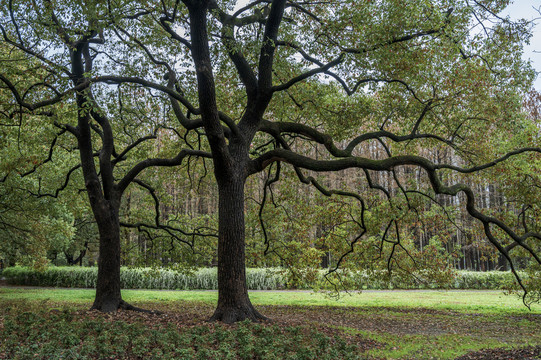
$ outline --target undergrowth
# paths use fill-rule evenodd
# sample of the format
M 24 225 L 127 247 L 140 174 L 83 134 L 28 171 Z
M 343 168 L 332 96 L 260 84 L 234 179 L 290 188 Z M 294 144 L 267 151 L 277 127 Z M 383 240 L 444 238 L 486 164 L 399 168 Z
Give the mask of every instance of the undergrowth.
M 212 324 L 189 326 L 172 322 L 166 323 L 142 318 L 129 322 L 116 319 L 112 321 L 104 315 L 96 312 L 77 311 L 72 309 L 50 311 L 31 309 L 26 305 L 5 308 L 2 312 L 0 343 L 0 359 L 182 359 L 330 359 L 363 359 L 355 344 L 349 343 L 340 336 L 330 336 L 307 326 L 295 326 L 281 327 L 277 325 L 245 322 L 230 326 L 219 324 Z

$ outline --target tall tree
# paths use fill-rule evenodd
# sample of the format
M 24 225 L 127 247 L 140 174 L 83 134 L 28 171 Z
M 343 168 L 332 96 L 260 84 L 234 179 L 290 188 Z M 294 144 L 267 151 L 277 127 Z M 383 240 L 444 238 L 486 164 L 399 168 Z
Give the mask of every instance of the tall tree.
M 162 3 L 129 25 L 126 38 L 141 49 L 156 67 L 175 63 L 175 57 L 181 56 L 177 66 L 166 65 L 178 73 L 168 72 L 165 85 L 135 76 L 97 76 L 96 81 L 138 83 L 169 94 L 178 119 L 192 128 L 202 127 L 211 151 L 219 194 L 219 235 L 218 248 L 219 298 L 217 308 L 211 319 L 227 322 L 263 318 L 250 304 L 245 281 L 244 187 L 247 178 L 278 162 L 292 164 L 302 182 L 312 184 L 324 193 L 351 196 L 358 199 L 362 211 L 367 206 L 358 194 L 341 190 L 329 190 L 302 170 L 325 172 L 354 168 L 362 170 L 368 185 L 400 200 L 390 201 L 393 217 L 382 230 L 382 241 L 392 245 L 391 256 L 401 248 L 399 230 L 393 236 L 388 229 L 398 227 L 414 191 L 431 199 L 433 193 L 453 196 L 466 195 L 468 213 L 481 223 L 490 242 L 513 264 L 510 251 L 515 245 L 524 249 L 538 263 L 537 248 L 530 243 L 539 237 L 538 233 L 516 229 L 478 210 L 473 191 L 466 185 L 441 181 L 440 173 L 472 174 L 497 166 L 511 157 L 526 153 L 539 154 L 539 148 L 527 141 L 517 141 L 512 147 L 492 146 L 523 127 L 519 96 L 529 88 L 532 71 L 519 57 L 521 47 L 528 37 L 528 23 L 514 23 L 496 15 L 507 5 L 506 1 L 477 2 L 441 1 L 330 1 L 323 4 L 283 0 L 255 1 L 235 7 L 235 2 L 206 0 L 185 0 Z M 423 170 L 430 188 L 408 189 L 393 171 L 402 166 L 415 166 Z M 337 84 L 336 90 L 353 100 L 337 99 L 344 108 L 334 113 L 310 84 Z M 460 156 L 463 164 L 446 164 L 444 160 L 422 155 L 412 143 L 427 147 L 446 147 Z M 328 154 L 314 159 L 294 150 L 290 138 L 322 145 Z M 373 181 L 373 172 L 388 172 L 388 181 L 399 184 L 400 192 L 394 195 Z M 383 157 L 371 158 L 358 152 L 359 144 L 377 142 L 384 148 Z M 365 212 L 361 211 L 358 236 L 350 240 L 352 252 L 366 233 Z M 138 29 L 143 26 L 152 34 L 137 37 Z M 495 229 L 505 235 L 500 241 Z M 187 118 L 194 114 L 200 117 L 192 121 Z
M 49 144 L 58 140 L 53 127 L 49 124 L 40 124 L 39 120 L 13 114 L 9 105 L 12 95 L 0 86 L 0 156 L 2 160 L 0 166 L 0 236 L 3 240 L 0 245 L 0 256 L 10 265 L 20 263 L 40 268 L 47 264 L 47 252 L 51 249 L 61 251 L 73 243 L 73 214 L 65 201 L 57 201 L 51 197 L 42 198 L 38 195 L 46 185 L 40 181 L 39 172 L 55 179 L 55 173 L 67 165 L 63 162 L 56 163 L 56 168 L 44 171 L 38 164 L 52 159 L 53 154 L 48 151 Z M 4 65 L 2 69 L 4 73 L 9 73 L 20 82 L 37 80 L 39 76 L 39 68 L 19 53 L 11 52 L 0 43 L 0 55 Z M 24 73 L 30 68 L 36 71 L 36 76 Z M 34 129 L 30 133 L 24 129 Z M 8 177 L 9 173 L 18 175 Z
M 52 122 L 59 131 L 58 135 L 71 134 L 74 138 L 80 161 L 67 172 L 65 184 L 67 184 L 72 174 L 80 168 L 89 202 L 99 231 L 99 248 L 98 275 L 95 300 L 92 308 L 107 312 L 115 311 L 119 308 L 138 310 L 122 300 L 120 285 L 120 223 L 119 212 L 122 196 L 130 184 L 134 183 L 152 192 L 152 187 L 141 180 L 140 175 L 148 167 L 167 167 L 179 165 L 187 157 L 198 155 L 206 156 L 205 152 L 190 148 L 180 150 L 170 158 L 152 157 L 153 152 L 146 142 L 155 141 L 161 128 L 167 127 L 167 119 L 140 122 L 142 126 L 130 131 L 130 122 L 138 123 L 138 117 L 147 112 L 149 117 L 155 116 L 152 94 L 129 87 L 126 94 L 120 89 L 99 88 L 90 81 L 90 76 L 96 71 L 95 61 L 99 63 L 101 52 L 93 47 L 104 43 L 103 33 L 114 16 L 132 16 L 128 14 L 120 15 L 113 13 L 101 2 L 70 3 L 45 1 L 39 2 L 11 2 L 2 8 L 0 27 L 2 34 L 2 48 L 27 58 L 37 66 L 22 69 L 35 75 L 23 79 L 14 71 L 2 71 L 0 78 L 4 89 L 10 92 L 12 101 L 3 108 L 7 118 L 33 116 L 44 122 Z M 129 106 L 124 106 L 135 94 L 141 102 L 141 110 L 134 116 L 130 116 Z M 3 59 L 3 69 L 9 70 L 10 59 Z M 157 228 L 163 227 L 156 216 L 156 223 L 148 225 Z M 8 171 L 3 178 L 18 175 Z M 112 103 L 109 97 L 117 97 L 117 101 Z M 55 141 L 48 153 L 53 154 Z

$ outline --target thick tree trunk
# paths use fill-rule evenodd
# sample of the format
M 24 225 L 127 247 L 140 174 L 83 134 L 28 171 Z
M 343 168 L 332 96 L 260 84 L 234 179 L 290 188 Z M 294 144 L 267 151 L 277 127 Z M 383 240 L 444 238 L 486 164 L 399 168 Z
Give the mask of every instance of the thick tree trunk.
M 249 300 L 246 281 L 245 262 L 245 235 L 244 212 L 244 179 L 240 178 L 223 180 L 218 182 L 219 194 L 219 229 L 218 252 L 218 305 L 210 321 L 221 321 L 225 323 L 231 323 L 248 319 L 255 321 L 265 320 L 266 318 L 257 312 Z
M 98 272 L 95 301 L 91 309 L 96 309 L 105 312 L 113 312 L 120 308 L 123 304 L 121 296 L 120 281 L 120 232 L 118 211 L 114 205 L 107 202 L 101 208 L 101 213 L 97 214 L 96 218 L 100 236 L 99 247 Z
M 91 309 L 98 310 L 104 312 L 114 312 L 120 309 L 156 314 L 161 314 L 161 311 L 148 310 L 136 307 L 124 301 L 121 296 L 120 275 L 120 231 L 118 206 L 113 206 L 108 201 L 106 205 L 102 207 L 102 212 L 96 216 L 100 237 L 98 267 L 98 275 L 97 279 L 95 300 Z

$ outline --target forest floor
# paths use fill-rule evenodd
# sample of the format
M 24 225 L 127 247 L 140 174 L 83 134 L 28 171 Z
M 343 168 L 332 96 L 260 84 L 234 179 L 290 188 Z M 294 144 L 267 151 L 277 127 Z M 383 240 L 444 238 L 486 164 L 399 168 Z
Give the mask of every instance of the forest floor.
M 22 358 L 67 359 L 121 358 L 128 359 L 167 358 L 192 359 L 218 358 L 231 359 L 400 359 L 541 359 L 541 311 L 537 308 L 532 311 L 506 306 L 507 296 L 499 309 L 495 307 L 470 309 L 454 304 L 447 298 L 448 308 L 431 306 L 426 298 L 442 299 L 441 292 L 401 292 L 357 295 L 371 298 L 358 306 L 350 305 L 361 302 L 351 300 L 344 306 L 315 305 L 311 294 L 290 292 L 257 293 L 253 296 L 257 309 L 272 320 L 261 324 L 244 323 L 233 325 L 212 324 L 205 322 L 212 313 L 215 299 L 212 293 L 206 292 L 209 301 L 192 300 L 190 296 L 198 296 L 198 292 L 174 292 L 166 293 L 143 291 L 126 292 L 128 300 L 141 307 L 162 311 L 163 315 L 155 315 L 122 311 L 110 315 L 88 310 L 93 290 L 64 290 L 11 288 L 3 287 L 0 291 L 0 359 Z M 494 292 L 472 292 L 472 303 L 481 302 L 484 295 L 487 303 L 494 301 Z M 396 305 L 385 296 L 407 299 L 410 306 Z M 469 293 L 461 292 L 450 296 L 459 301 Z M 281 296 L 280 305 L 271 303 L 274 296 Z M 69 328 L 69 336 L 62 331 Z M 260 300 L 270 297 L 269 301 Z

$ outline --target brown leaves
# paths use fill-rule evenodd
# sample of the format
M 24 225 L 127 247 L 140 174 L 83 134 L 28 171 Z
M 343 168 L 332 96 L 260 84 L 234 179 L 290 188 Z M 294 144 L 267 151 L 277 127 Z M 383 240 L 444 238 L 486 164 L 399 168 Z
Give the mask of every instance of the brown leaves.
M 524 360 L 533 360 L 541 358 L 541 346 L 531 346 L 527 347 L 518 349 L 487 349 L 475 352 L 469 353 L 458 358 L 455 360 Z

